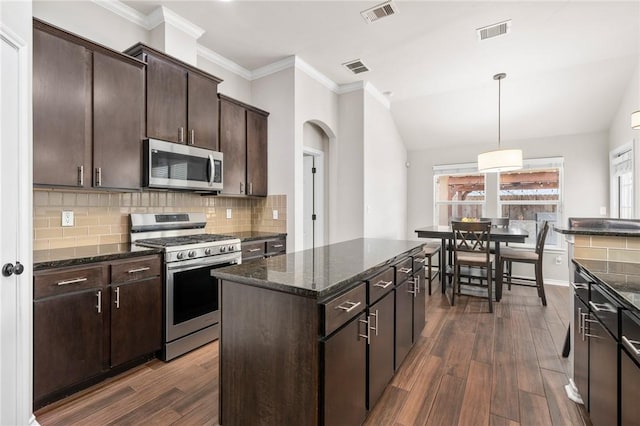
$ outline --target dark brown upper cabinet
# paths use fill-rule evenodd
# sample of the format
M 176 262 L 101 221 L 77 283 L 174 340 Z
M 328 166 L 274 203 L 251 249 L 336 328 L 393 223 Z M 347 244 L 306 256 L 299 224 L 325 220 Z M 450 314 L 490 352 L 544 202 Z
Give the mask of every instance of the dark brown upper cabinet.
M 223 176 L 224 188 L 221 194 L 230 195 L 267 196 L 267 122 L 269 113 L 226 96 L 219 93 L 220 103 L 220 150 L 224 155 L 224 163 Z
M 144 135 L 144 63 L 128 56 L 94 43 L 34 18 L 33 33 L 33 102 L 34 184 L 38 185 L 136 190 L 141 187 L 141 141 Z
M 143 44 L 138 43 L 124 52 L 146 63 L 146 100 L 147 110 L 146 133 L 147 137 L 192 145 L 207 149 L 218 150 L 218 112 L 217 91 L 218 85 L 222 80 L 201 70 Z

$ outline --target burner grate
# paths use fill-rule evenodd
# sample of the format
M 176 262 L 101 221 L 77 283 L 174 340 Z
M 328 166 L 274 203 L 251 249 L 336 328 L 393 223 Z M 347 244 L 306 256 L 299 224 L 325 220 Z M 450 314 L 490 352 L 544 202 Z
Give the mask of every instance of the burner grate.
M 216 234 L 198 234 L 196 235 L 192 235 L 168 237 L 144 239 L 136 240 L 136 244 L 157 247 L 172 247 L 193 244 L 215 242 L 235 239 L 232 236 Z

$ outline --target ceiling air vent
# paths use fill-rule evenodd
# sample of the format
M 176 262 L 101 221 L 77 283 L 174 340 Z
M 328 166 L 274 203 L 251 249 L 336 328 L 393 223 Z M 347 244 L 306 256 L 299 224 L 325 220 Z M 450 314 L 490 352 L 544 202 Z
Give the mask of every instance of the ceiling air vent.
M 355 74 L 359 74 L 360 73 L 369 71 L 369 69 L 361 60 L 357 59 L 356 60 L 344 63 L 342 65 L 346 67 L 347 69 Z
M 511 20 L 507 20 L 502 22 L 483 27 L 476 30 L 478 35 L 479 41 L 485 40 L 491 38 L 499 36 L 504 35 L 510 32 Z
M 381 19 L 398 13 L 397 6 L 391 1 L 389 1 L 378 5 L 372 8 L 360 12 L 363 17 L 367 23 L 372 23 L 377 21 Z

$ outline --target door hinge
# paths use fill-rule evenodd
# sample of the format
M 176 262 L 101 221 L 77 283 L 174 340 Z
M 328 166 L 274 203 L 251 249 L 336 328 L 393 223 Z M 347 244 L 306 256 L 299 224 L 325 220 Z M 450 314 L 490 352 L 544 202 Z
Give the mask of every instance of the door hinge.
M 311 172 L 313 174 L 317 173 L 316 172 L 316 168 L 314 167 L 312 167 Z
M 312 214 L 312 220 L 316 220 L 317 217 L 316 214 Z

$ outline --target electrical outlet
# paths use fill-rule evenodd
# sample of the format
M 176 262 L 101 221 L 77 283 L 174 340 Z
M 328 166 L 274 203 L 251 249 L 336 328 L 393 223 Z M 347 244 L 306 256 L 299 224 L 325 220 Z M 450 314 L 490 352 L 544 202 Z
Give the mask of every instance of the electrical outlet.
M 278 218 L 278 210 L 274 209 L 272 211 L 272 216 L 273 220 L 277 220 Z
M 63 228 L 64 227 L 69 227 L 74 226 L 74 215 L 73 211 L 62 211 L 61 219 Z
M 232 210 L 233 209 L 230 208 L 226 209 L 226 217 L 227 219 L 231 219 L 232 217 Z

